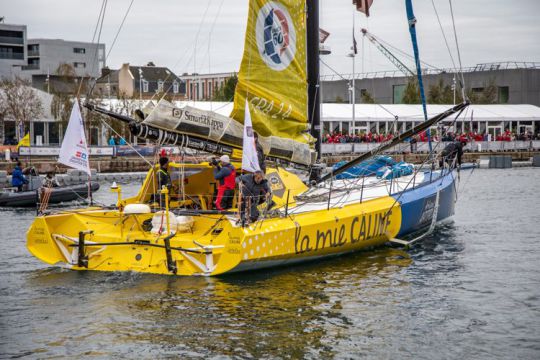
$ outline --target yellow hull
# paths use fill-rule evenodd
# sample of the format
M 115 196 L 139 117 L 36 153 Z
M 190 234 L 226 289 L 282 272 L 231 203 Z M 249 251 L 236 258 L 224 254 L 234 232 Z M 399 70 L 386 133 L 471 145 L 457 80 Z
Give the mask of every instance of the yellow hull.
M 349 252 L 383 244 L 398 233 L 401 219 L 400 209 L 391 196 L 377 199 L 336 209 L 315 211 L 284 218 L 268 219 L 244 228 L 235 225 L 234 220 L 215 215 L 197 218 L 192 232 L 175 234 L 170 240 L 171 254 L 177 275 L 217 275 L 225 273 L 279 265 Z M 38 217 L 27 233 L 27 247 L 34 256 L 49 264 L 61 264 L 75 270 L 122 271 L 133 271 L 160 274 L 175 274 L 169 270 L 163 236 L 157 236 L 143 230 L 139 225 L 151 218 L 152 214 L 121 216 L 119 211 L 88 210 Z M 78 266 L 78 239 L 80 230 L 93 230 L 93 234 L 85 236 L 85 255 L 88 259 L 85 266 Z

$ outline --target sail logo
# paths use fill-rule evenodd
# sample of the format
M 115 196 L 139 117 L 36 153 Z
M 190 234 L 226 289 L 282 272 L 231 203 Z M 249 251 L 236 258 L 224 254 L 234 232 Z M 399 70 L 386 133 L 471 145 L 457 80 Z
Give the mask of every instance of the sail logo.
M 281 71 L 287 68 L 294 58 L 296 51 L 296 32 L 292 20 L 288 11 L 285 6 L 274 1 L 270 1 L 260 8 L 257 19 L 256 28 L 256 36 L 257 44 L 260 56 L 267 66 L 276 71 Z

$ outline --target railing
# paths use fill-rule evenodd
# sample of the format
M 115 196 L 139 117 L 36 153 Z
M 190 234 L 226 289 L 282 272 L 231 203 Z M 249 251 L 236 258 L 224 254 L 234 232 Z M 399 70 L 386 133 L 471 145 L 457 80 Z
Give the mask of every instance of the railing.
M 35 57 L 40 55 L 40 54 L 39 50 L 29 50 L 28 53 L 28 57 Z
M 474 152 L 486 152 L 515 151 L 540 150 L 540 140 L 533 140 L 531 141 L 512 141 L 508 142 L 504 141 L 473 141 L 468 143 L 464 148 L 465 151 Z M 321 148 L 322 154 L 358 154 L 367 152 L 372 150 L 380 145 L 380 143 L 342 143 L 340 144 L 322 144 Z M 414 152 L 421 153 L 427 153 L 429 149 L 427 142 L 420 142 L 415 144 L 416 147 Z M 406 143 L 399 144 L 394 149 L 398 148 L 406 152 L 410 152 L 410 144 Z M 439 146 L 439 150 L 443 149 L 445 145 L 445 142 Z M 392 152 L 391 149 L 388 153 Z
M 20 37 L 14 37 L 4 36 L 0 36 L 0 43 L 9 44 L 24 44 L 24 39 Z
M 39 64 L 31 64 L 29 65 L 24 65 L 22 66 L 22 70 L 39 70 L 40 68 Z
M 499 62 L 495 63 L 489 63 L 477 64 L 476 66 L 463 68 L 461 72 L 465 73 L 483 71 L 492 71 L 514 69 L 540 69 L 540 62 Z M 389 70 L 387 71 L 381 71 L 362 73 L 355 73 L 355 79 L 366 79 L 390 77 L 404 77 L 403 73 L 398 70 Z M 425 68 L 421 70 L 423 75 L 435 75 L 447 73 L 451 74 L 459 71 L 458 69 L 450 68 L 441 69 L 433 68 Z M 342 74 L 338 75 L 332 74 L 327 75 L 322 75 L 320 79 L 324 81 L 347 80 L 352 80 L 352 74 Z
M 20 60 L 24 60 L 24 54 L 22 53 L 14 53 L 0 52 L 0 59 Z

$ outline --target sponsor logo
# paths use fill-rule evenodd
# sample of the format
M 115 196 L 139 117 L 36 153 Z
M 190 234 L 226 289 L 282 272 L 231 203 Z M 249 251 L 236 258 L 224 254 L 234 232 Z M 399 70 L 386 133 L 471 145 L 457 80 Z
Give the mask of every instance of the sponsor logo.
M 276 71 L 281 71 L 287 68 L 294 58 L 296 51 L 296 32 L 290 15 L 286 7 L 274 1 L 270 1 L 260 8 L 257 19 L 256 28 L 256 36 L 257 44 L 260 56 L 267 66 Z
M 273 194 L 274 195 L 280 198 L 282 198 L 285 192 L 285 188 L 283 183 L 278 173 L 276 172 L 269 174 L 267 177 L 268 182 L 270 185 L 271 190 Z

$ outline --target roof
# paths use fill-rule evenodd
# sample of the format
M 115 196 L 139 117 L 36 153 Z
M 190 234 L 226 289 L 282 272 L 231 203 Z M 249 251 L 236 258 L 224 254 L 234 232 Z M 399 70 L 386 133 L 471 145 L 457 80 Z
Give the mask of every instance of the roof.
M 507 121 L 540 121 L 540 107 L 534 105 L 522 104 L 524 105 L 496 104 L 494 105 L 470 105 L 464 114 L 460 119 L 470 121 L 472 116 L 474 121 L 492 121 L 496 122 Z M 398 115 L 398 121 L 414 121 L 418 122 L 423 121 L 422 105 L 416 105 L 392 104 L 388 105 L 368 104 L 357 104 L 355 107 L 355 115 L 356 121 L 394 121 L 395 119 L 393 114 Z M 321 116 L 324 121 L 351 121 L 352 108 L 352 104 L 338 104 L 328 103 L 322 105 L 322 111 Z M 227 116 L 232 112 L 233 106 L 233 102 L 176 101 L 175 105 L 180 107 L 188 105 L 203 110 L 211 110 L 223 115 Z M 442 113 L 454 105 L 428 105 L 428 115 L 433 116 Z M 108 106 L 108 100 L 104 99 L 103 103 Z M 118 100 L 112 99 L 113 107 Z M 144 101 L 145 105 L 149 100 Z
M 129 70 L 133 77 L 135 81 L 139 81 L 139 77 L 141 72 L 144 80 L 151 82 L 164 81 L 172 81 L 176 80 L 179 82 L 183 81 L 179 77 L 166 67 L 148 66 L 129 66 Z

